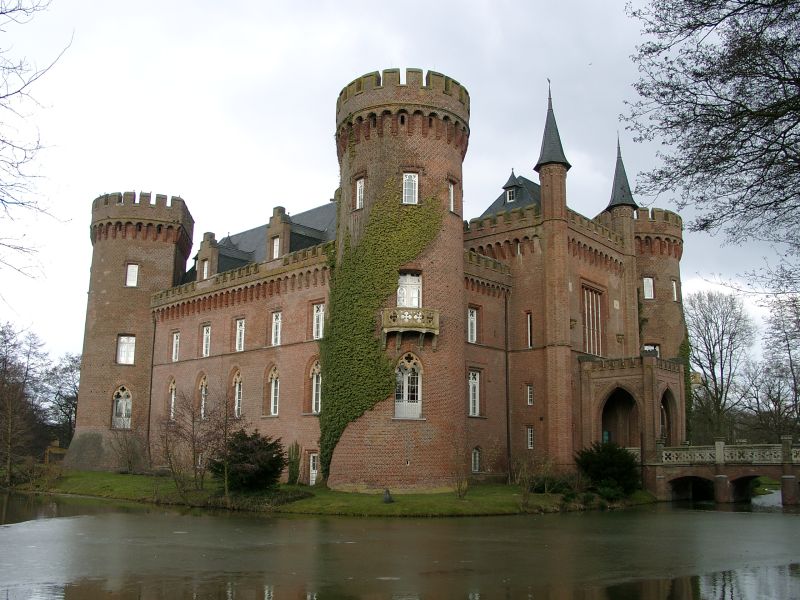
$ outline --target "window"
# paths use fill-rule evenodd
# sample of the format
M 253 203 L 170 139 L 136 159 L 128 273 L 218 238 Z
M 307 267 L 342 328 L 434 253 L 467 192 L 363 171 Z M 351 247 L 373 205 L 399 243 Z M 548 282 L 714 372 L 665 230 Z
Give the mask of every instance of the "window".
M 472 450 L 471 457 L 471 469 L 473 473 L 477 473 L 481 471 L 481 450 L 478 446 Z
M 273 312 L 272 319 L 272 338 L 271 336 L 273 346 L 279 346 L 281 343 L 281 329 L 282 315 L 280 311 L 275 311 L 277 312 Z
M 677 282 L 675 279 L 671 280 L 672 296 L 673 301 L 677 302 L 678 300 L 678 293 Z
M 207 379 L 205 376 L 201 378 L 199 386 L 199 411 L 201 420 L 205 419 L 207 415 L 208 387 Z
M 529 406 L 533 406 L 534 402 L 534 389 L 532 384 L 526 384 L 526 397 L 527 405 Z
M 272 258 L 275 259 L 280 256 L 280 236 L 274 236 L 272 239 Z
M 129 335 L 119 335 L 117 339 L 117 356 L 116 360 L 117 364 L 134 364 L 135 348 L 135 336 Z
M 655 355 L 656 357 L 660 357 L 660 344 L 644 344 L 642 348 L 643 353 L 648 353 L 648 355 Z
M 242 381 L 241 374 L 237 371 L 234 377 L 233 384 L 233 398 L 234 402 L 233 411 L 234 418 L 240 418 L 242 415 L 242 398 L 243 400 Z
M 202 280 L 208 279 L 209 275 L 209 262 L 206 258 L 201 261 Z
M 526 426 L 526 440 L 527 450 L 534 450 L 534 430 L 533 426 Z
M 467 323 L 467 341 L 470 343 L 476 343 L 477 339 L 477 330 L 478 312 L 478 308 L 468 308 Z
M 449 182 L 448 187 L 449 209 L 451 212 L 455 212 L 455 203 L 454 184 L 451 182 Z
M 207 357 L 210 355 L 211 337 L 211 324 L 207 324 L 202 326 L 202 344 L 201 353 L 202 357 Z
M 125 287 L 137 287 L 138 283 L 139 264 L 127 264 L 126 271 L 126 278 Z
M 421 307 L 421 275 L 415 274 L 406 274 L 400 274 L 399 278 L 397 294 L 397 307 L 403 307 L 417 308 Z
M 356 194 L 355 209 L 362 209 L 364 206 L 364 199 L 365 181 L 362 177 L 356 181 Z
M 270 374 L 269 378 L 270 402 L 270 416 L 278 416 L 279 410 L 280 381 L 277 369 L 273 369 Z
M 180 344 L 180 332 L 175 331 L 172 335 L 172 349 L 171 353 L 173 362 L 177 362 L 179 360 Z
M 421 367 L 417 358 L 409 353 L 402 358 L 396 369 L 395 412 L 395 418 L 406 419 L 416 419 L 421 418 Z
M 236 320 L 235 348 L 235 351 L 240 352 L 244 350 L 245 340 L 245 318 L 241 318 Z
M 643 295 L 644 299 L 654 299 L 654 279 L 651 277 L 643 277 Z
M 313 339 L 322 339 L 324 332 L 325 304 L 313 304 L 313 316 L 312 335 Z
M 468 376 L 469 406 L 469 416 L 480 416 L 480 371 L 470 370 Z
M 132 397 L 130 391 L 124 386 L 120 386 L 115 392 L 113 398 L 113 405 L 112 428 L 117 429 L 131 429 Z
M 533 330 L 532 332 L 533 323 L 532 314 L 529 310 L 526 314 L 526 342 L 527 348 L 533 348 Z
M 511 203 L 515 201 L 516 195 L 516 190 L 514 189 L 508 189 L 506 192 L 506 199 L 507 203 Z
M 403 204 L 418 204 L 418 173 L 403 173 Z
M 176 410 L 176 385 L 174 380 L 172 380 L 169 387 L 169 420 L 175 420 Z
M 321 388 L 322 384 L 321 375 L 321 370 L 319 362 L 315 362 L 311 374 L 311 412 L 314 414 L 319 414 L 321 410 Z
M 584 347 L 584 352 L 600 356 L 602 353 L 602 324 L 601 293 L 596 290 L 587 287 L 583 287 Z

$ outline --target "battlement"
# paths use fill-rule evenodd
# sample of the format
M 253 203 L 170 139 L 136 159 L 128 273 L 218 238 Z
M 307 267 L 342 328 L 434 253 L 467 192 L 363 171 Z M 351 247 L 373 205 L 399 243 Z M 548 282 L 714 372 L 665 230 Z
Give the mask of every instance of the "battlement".
M 107 221 L 125 220 L 181 223 L 191 236 L 194 222 L 184 200 L 178 196 L 169 196 L 162 194 L 152 194 L 148 192 L 137 192 L 130 191 L 122 193 L 116 192 L 99 196 L 92 202 L 92 223 Z
M 360 112 L 395 105 L 406 105 L 410 113 L 415 108 L 449 112 L 454 117 L 466 124 L 469 120 L 470 102 L 469 94 L 464 86 L 454 79 L 437 72 L 428 71 L 424 78 L 422 69 L 408 68 L 405 72 L 405 83 L 401 83 L 401 69 L 386 69 L 381 73 L 377 71 L 366 74 L 354 80 L 342 89 L 337 100 L 336 119 L 337 129 L 353 115 Z
M 639 208 L 634 213 L 634 230 L 637 235 L 646 234 L 656 234 L 669 235 L 677 238 L 682 239 L 682 219 L 678 214 L 668 210 L 656 208 Z
M 537 206 L 531 205 L 523 208 L 516 208 L 506 211 L 501 211 L 493 215 L 481 218 L 473 218 L 468 222 L 464 220 L 464 227 L 465 239 L 470 239 L 496 233 L 537 225 L 541 222 L 540 214 Z
M 571 225 L 574 230 L 581 230 L 585 233 L 590 233 L 605 239 L 620 247 L 623 243 L 622 236 L 603 224 L 593 219 L 590 219 L 572 210 L 568 210 Z

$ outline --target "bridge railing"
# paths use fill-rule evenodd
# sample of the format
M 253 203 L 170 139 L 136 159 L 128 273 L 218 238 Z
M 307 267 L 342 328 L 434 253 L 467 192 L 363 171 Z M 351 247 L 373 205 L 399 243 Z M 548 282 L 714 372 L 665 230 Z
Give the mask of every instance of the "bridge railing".
M 800 447 L 792 447 L 792 436 L 784 436 L 781 444 L 742 444 L 726 445 L 724 440 L 716 440 L 714 446 L 691 446 L 665 447 L 657 442 L 655 460 L 661 464 L 672 465 L 721 464 L 767 464 L 800 463 Z

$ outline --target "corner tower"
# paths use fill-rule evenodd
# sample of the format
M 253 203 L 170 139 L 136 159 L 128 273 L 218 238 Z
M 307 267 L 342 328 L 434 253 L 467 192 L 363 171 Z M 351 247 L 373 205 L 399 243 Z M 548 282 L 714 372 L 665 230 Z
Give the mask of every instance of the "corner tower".
M 338 96 L 336 115 L 336 144 L 341 176 L 338 198 L 337 260 L 350 260 L 350 266 L 338 266 L 331 285 L 331 336 L 345 313 L 352 317 L 355 304 L 372 295 L 376 302 L 365 309 L 368 342 L 380 344 L 380 355 L 352 366 L 353 379 L 368 379 L 371 362 L 386 362 L 389 366 L 380 376 L 380 393 L 365 389 L 357 401 L 367 410 L 353 411 L 333 449 L 325 449 L 332 411 L 343 410 L 328 403 L 320 419 L 323 471 L 329 459 L 328 484 L 336 488 L 356 487 L 431 488 L 452 484 L 454 470 L 467 468 L 469 457 L 466 441 L 466 375 L 464 353 L 466 310 L 463 274 L 462 163 L 468 146 L 469 94 L 456 80 L 435 72 L 407 69 L 404 84 L 398 69 L 366 74 L 347 85 Z M 351 291 L 348 305 L 337 308 L 337 286 L 354 285 L 363 291 Z M 323 355 L 323 381 L 332 381 L 337 365 Z M 373 266 L 363 268 L 356 278 L 353 262 Z M 326 346 L 342 341 L 326 340 Z
M 120 466 L 120 452 L 113 449 L 123 437 L 145 445 L 148 438 L 150 387 L 154 337 L 154 324 L 151 309 L 151 297 L 153 293 L 180 283 L 192 245 L 193 220 L 182 198 L 144 193 L 125 192 L 100 196 L 93 201 L 90 234 L 93 250 L 88 295 L 76 430 L 67 458 L 69 465 L 79 468 L 112 468 Z

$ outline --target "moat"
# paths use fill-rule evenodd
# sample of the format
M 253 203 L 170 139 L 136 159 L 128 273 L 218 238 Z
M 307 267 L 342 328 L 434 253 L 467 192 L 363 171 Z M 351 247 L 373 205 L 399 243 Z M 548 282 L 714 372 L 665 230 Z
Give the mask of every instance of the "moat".
M 181 512 L 173 509 L 72 498 L 0 495 L 0 596 L 6 600 L 72 598 L 80 599 L 175 598 L 277 599 L 381 598 L 394 599 L 463 598 L 468 600 L 503 598 L 622 600 L 627 599 L 663 600 L 800 598 L 800 513 L 774 505 L 776 497 L 755 500 L 762 506 L 736 505 L 720 510 L 662 504 L 622 511 L 479 518 L 411 519 L 299 518 Z

